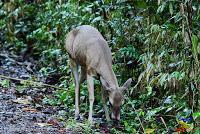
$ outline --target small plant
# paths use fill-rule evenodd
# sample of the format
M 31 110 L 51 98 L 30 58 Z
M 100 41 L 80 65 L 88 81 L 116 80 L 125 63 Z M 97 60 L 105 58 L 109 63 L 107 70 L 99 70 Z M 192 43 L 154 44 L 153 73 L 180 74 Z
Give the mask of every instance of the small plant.
M 10 80 L 5 79 L 1 81 L 0 80 L 0 85 L 5 88 L 9 88 L 10 84 Z
M 69 118 L 66 123 L 66 128 L 71 131 L 73 132 L 71 133 L 79 133 L 90 134 L 94 132 L 87 120 L 86 120 L 82 123 L 80 123 L 71 118 Z
M 53 94 L 53 98 L 47 97 L 47 96 L 43 99 L 43 103 L 45 104 L 49 104 L 54 106 L 61 105 L 71 106 L 73 104 L 73 100 L 71 96 L 67 90 L 56 90 Z

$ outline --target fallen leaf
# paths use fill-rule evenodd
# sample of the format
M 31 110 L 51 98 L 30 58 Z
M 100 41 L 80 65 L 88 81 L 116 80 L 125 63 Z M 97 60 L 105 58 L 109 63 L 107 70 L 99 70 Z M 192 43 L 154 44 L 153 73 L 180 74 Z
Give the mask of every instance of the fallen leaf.
M 181 134 L 178 132 L 174 132 L 171 134 Z
M 27 105 L 30 104 L 29 100 L 28 99 L 18 98 L 14 100 L 11 100 L 16 103 Z
M 178 127 L 180 128 L 176 128 L 175 131 L 178 132 L 185 132 L 187 130 L 184 128 Z
M 55 126 L 59 126 L 59 122 L 55 119 L 50 119 L 46 122 L 49 124 L 51 124 Z
M 181 120 L 178 120 L 178 122 L 181 127 L 181 128 L 185 128 L 186 129 L 190 128 L 190 124 L 188 124 L 185 122 Z
M 180 127 L 179 128 L 182 129 L 181 131 L 182 131 L 184 132 L 187 131 L 187 132 L 190 132 L 193 131 L 194 127 L 193 123 L 189 124 L 185 122 L 183 120 L 178 120 L 177 122 L 178 122 L 178 123 Z M 183 130 L 184 130 L 184 131 Z
M 156 130 L 154 129 L 147 128 L 146 130 L 145 128 L 145 134 L 150 134 L 154 132 Z
M 41 127 L 50 126 L 53 124 L 45 123 L 34 123 L 37 125 Z
M 37 112 L 37 110 L 32 108 L 24 108 L 21 110 L 26 111 L 33 112 Z

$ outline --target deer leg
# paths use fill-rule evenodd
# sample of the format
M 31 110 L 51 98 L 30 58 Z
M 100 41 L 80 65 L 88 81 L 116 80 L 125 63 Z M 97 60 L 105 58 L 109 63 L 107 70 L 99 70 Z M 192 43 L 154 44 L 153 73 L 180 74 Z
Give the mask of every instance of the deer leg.
M 79 78 L 78 71 L 78 67 L 77 63 L 72 60 L 70 60 L 71 62 L 71 67 L 74 78 L 75 88 L 75 119 L 78 119 L 79 117 Z
M 106 100 L 107 94 L 105 90 L 104 90 L 102 86 L 101 85 L 101 90 L 102 102 L 105 113 L 106 119 L 108 121 L 110 121 L 110 118 L 106 104 Z
M 80 76 L 79 83 L 80 85 L 86 78 L 86 71 L 82 66 L 81 68 Z
M 92 118 L 93 110 L 94 96 L 94 80 L 92 76 L 87 74 L 87 80 L 88 84 L 87 82 L 88 86 L 89 98 L 89 113 L 88 120 L 91 124 L 92 122 Z

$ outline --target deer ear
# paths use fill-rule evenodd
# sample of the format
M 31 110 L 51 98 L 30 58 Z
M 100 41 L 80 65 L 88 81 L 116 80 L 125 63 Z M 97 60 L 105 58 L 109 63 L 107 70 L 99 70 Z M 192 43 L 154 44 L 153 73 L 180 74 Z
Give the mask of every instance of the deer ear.
M 126 89 L 129 87 L 132 81 L 132 78 L 130 78 L 124 83 L 123 87 Z
M 104 89 L 108 91 L 112 91 L 113 89 L 107 81 L 105 81 L 101 76 L 100 79 L 102 85 Z

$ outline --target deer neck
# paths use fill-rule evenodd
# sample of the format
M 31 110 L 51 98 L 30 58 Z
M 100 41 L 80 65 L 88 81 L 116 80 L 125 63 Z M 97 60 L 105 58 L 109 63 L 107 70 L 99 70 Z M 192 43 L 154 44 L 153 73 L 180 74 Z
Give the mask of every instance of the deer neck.
M 115 88 L 119 87 L 117 79 L 115 74 L 112 68 L 113 67 L 105 66 L 104 66 L 100 74 L 101 74 L 101 77 L 111 85 Z

